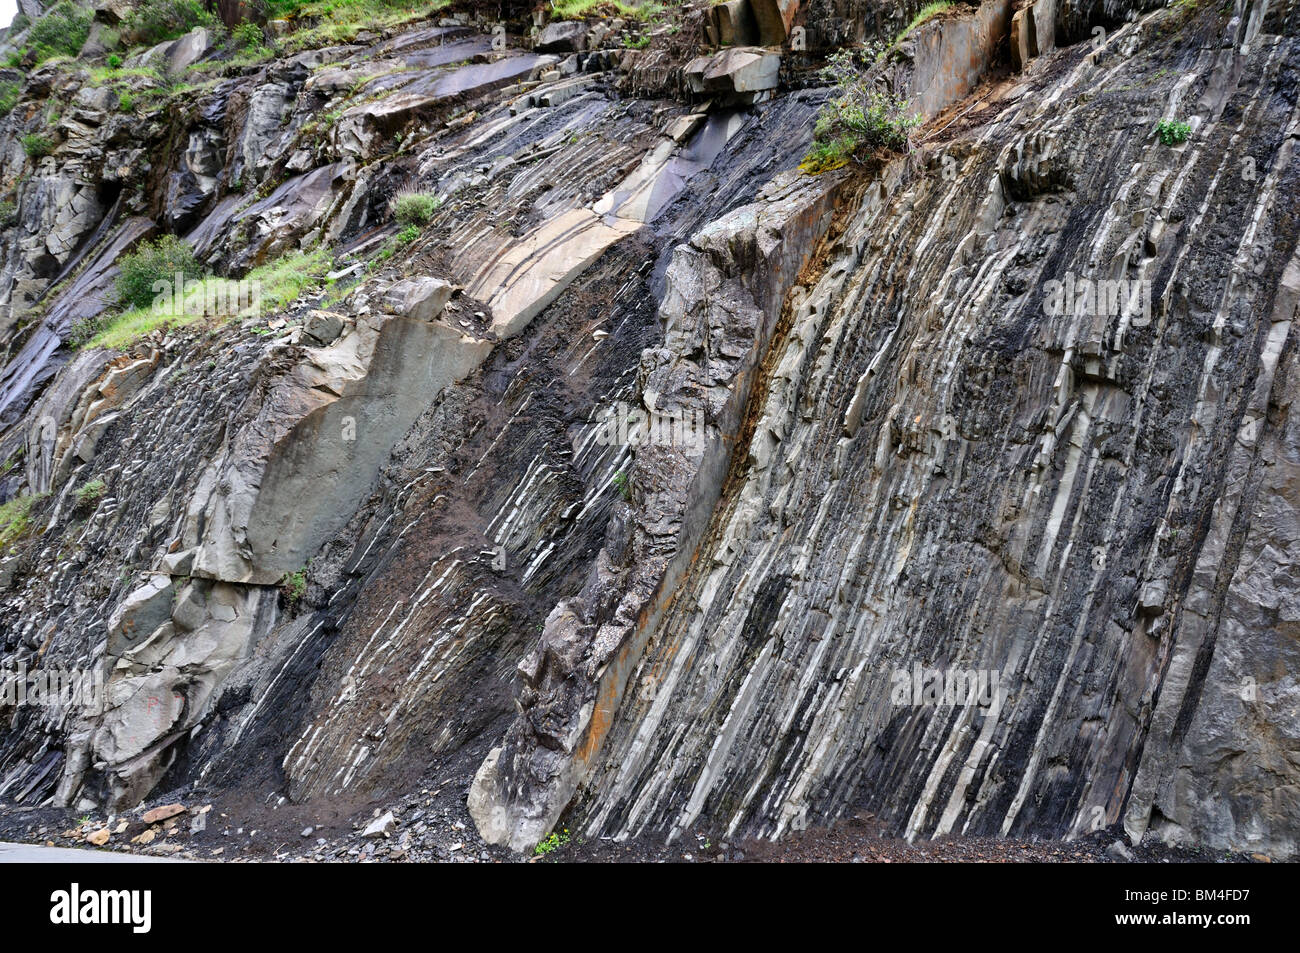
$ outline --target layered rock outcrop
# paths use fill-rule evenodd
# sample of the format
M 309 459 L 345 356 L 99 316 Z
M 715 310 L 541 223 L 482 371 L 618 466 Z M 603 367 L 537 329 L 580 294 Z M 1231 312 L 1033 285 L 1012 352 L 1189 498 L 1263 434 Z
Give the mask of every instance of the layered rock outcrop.
M 850 0 L 745 1 L 689 10 L 675 26 L 494 20 L 471 9 L 248 64 L 197 33 L 136 55 L 217 71 L 190 90 L 148 75 L 97 87 L 85 59 L 34 69 L 0 128 L 0 177 L 16 205 L 0 232 L 1 458 L 0 661 L 97 672 L 103 697 L 42 708 L 0 702 L 0 801 L 123 807 L 162 791 L 231 789 L 355 807 L 426 784 L 456 784 L 483 836 L 525 851 L 558 825 L 601 838 L 678 837 L 689 830 L 774 837 L 865 809 L 898 834 L 1072 837 L 1098 828 L 1290 858 L 1300 824 L 1294 633 L 1296 352 L 1300 6 L 1238 0 L 1229 12 L 1126 2 L 957 4 L 893 42 L 921 8 Z M 75 346 L 112 311 L 121 255 L 157 233 L 177 233 L 222 277 L 324 256 L 272 310 L 164 323 L 115 350 Z M 817 176 L 799 171 L 828 90 L 814 72 L 829 51 L 870 38 L 886 42 L 873 76 L 924 118 L 911 149 Z M 22 149 L 49 101 L 63 109 L 44 158 Z M 921 691 L 930 675 L 974 677 L 974 703 Z M 395 221 L 397 194 L 420 195 L 419 214 Z

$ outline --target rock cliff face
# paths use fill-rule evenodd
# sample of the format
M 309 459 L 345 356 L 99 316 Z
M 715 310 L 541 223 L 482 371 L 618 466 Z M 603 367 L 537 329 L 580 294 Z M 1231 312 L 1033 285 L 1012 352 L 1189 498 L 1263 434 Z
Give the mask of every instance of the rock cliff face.
M 238 790 L 358 807 L 441 777 L 468 778 L 466 813 L 487 840 L 527 851 L 559 824 L 591 836 L 676 838 L 689 829 L 776 837 L 865 808 L 900 835 L 1075 836 L 1099 829 L 1291 858 L 1300 836 L 1300 427 L 1290 414 L 1300 377 L 1292 327 L 1300 304 L 1300 3 L 1236 0 L 1230 10 L 1121 0 L 964 3 L 913 25 L 920 3 L 736 1 L 675 9 L 659 24 L 602 17 L 548 24 L 503 4 L 457 5 L 401 23 L 293 45 L 293 24 L 266 26 L 292 49 L 250 57 L 202 28 L 151 49 L 121 50 L 127 73 L 104 68 L 108 48 L 0 76 L 17 85 L 16 105 L 0 123 L 0 184 L 14 205 L 0 232 L 0 541 L 0 671 L 95 671 L 103 696 L 34 706 L 0 694 L 0 802 L 126 807 L 163 792 Z M 217 276 L 298 282 L 265 308 L 147 328 L 113 349 L 83 343 L 113 319 L 122 255 L 158 234 L 178 234 Z M 840 46 L 899 38 L 874 68 L 924 118 L 911 148 L 814 176 L 799 168 L 828 90 L 815 70 Z M 437 196 L 420 224 L 394 222 L 390 200 L 411 191 Z M 1187 123 L 1185 142 L 1156 132 L 1159 121 Z

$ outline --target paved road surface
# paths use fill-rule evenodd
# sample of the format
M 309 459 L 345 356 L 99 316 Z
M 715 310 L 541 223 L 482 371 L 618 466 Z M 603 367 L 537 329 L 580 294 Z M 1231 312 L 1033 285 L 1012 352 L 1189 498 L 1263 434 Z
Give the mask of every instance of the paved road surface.
M 182 861 L 165 858 L 150 857 L 111 851 L 74 849 L 0 842 L 0 864 L 9 863 L 178 863 Z

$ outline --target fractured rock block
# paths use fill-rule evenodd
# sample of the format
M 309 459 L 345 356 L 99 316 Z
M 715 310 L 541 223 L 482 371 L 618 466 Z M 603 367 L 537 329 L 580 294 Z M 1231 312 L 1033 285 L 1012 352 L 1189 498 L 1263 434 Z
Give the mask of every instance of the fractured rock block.
M 125 597 L 109 619 L 109 653 L 116 654 L 141 641 L 170 619 L 173 599 L 173 583 L 170 576 L 160 574 L 153 576 L 144 584 Z
M 759 30 L 749 0 L 730 0 L 714 7 L 719 43 L 725 45 L 748 46 L 760 42 Z
M 440 313 L 451 296 L 453 288 L 451 284 L 443 280 L 430 277 L 416 277 L 401 280 L 390 286 L 384 295 L 384 304 L 395 313 L 401 314 L 416 320 L 430 321 Z
M 1010 43 L 1013 67 L 1018 70 L 1024 70 L 1031 59 L 1044 54 L 1055 48 L 1055 30 L 1056 0 L 1038 0 L 1038 2 L 1025 6 L 1013 15 L 1010 36 Z
M 322 346 L 327 346 L 339 337 L 344 327 L 344 319 L 336 313 L 320 310 L 313 310 L 308 314 L 303 326 L 304 333 Z
M 756 48 L 732 48 L 707 57 L 697 57 L 686 66 L 686 80 L 692 91 L 697 93 L 715 92 L 751 93 L 777 88 L 781 55 Z
M 577 21 L 560 21 L 548 25 L 542 32 L 535 47 L 536 51 L 545 53 L 578 52 L 585 48 L 587 29 L 584 23 Z
M 749 0 L 759 33 L 759 46 L 777 46 L 783 44 L 788 37 L 799 8 L 799 0 Z

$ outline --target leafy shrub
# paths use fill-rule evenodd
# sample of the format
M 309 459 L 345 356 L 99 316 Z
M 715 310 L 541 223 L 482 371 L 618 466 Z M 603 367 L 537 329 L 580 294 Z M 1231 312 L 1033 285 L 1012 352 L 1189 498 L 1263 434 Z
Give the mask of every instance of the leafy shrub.
M 417 239 L 421 233 L 420 228 L 416 225 L 412 224 L 405 227 L 399 231 L 395 237 L 396 245 L 403 246 L 409 244 Z
M 245 21 L 236 26 L 232 35 L 232 40 L 237 47 L 251 49 L 261 47 L 264 42 L 264 35 L 262 29 L 255 23 Z
M 24 150 L 28 156 L 34 159 L 40 159 L 50 154 L 54 147 L 50 139 L 38 133 L 27 133 L 21 139 Z
M 38 62 L 59 55 L 76 56 L 88 37 L 93 12 L 89 5 L 80 6 L 71 0 L 61 0 L 33 24 L 28 35 L 28 41 Z
M 142 43 L 152 45 L 181 36 L 197 26 L 217 30 L 220 23 L 213 14 L 207 10 L 201 0 L 142 0 L 126 21 L 128 29 L 137 34 Z
M 157 281 L 174 282 L 177 274 L 182 274 L 185 280 L 196 280 L 202 276 L 202 270 L 190 246 L 174 235 L 165 235 L 153 242 L 144 242 L 133 252 L 125 256 L 122 260 L 116 286 L 122 305 L 129 307 L 142 308 L 148 306 L 155 298 L 153 284 Z
M 814 128 L 814 141 L 801 166 L 806 171 L 817 173 L 844 165 L 851 159 L 876 150 L 903 152 L 910 148 L 911 132 L 921 121 L 919 114 L 912 113 L 905 99 L 873 87 L 871 70 L 863 71 L 858 68 L 853 50 L 841 50 L 832 56 L 822 75 L 836 85 L 837 93 L 823 105 Z
M 422 226 L 428 223 L 441 204 L 441 200 L 435 195 L 431 193 L 412 191 L 398 194 L 390 205 L 395 218 L 400 224 Z
M 307 587 L 307 569 L 305 567 L 293 573 L 286 573 L 280 584 L 280 591 L 289 605 L 294 607 L 306 593 Z
M 17 221 L 17 207 L 14 201 L 8 199 L 0 200 L 0 227 L 8 227 Z
M 17 103 L 20 93 L 20 85 L 15 82 L 4 82 L 0 84 L 0 116 L 8 115 Z
M 1161 120 L 1155 128 L 1161 142 L 1167 146 L 1173 146 L 1186 141 L 1191 133 L 1191 128 L 1188 123 L 1178 120 Z
M 107 58 L 107 64 L 109 68 L 116 69 L 120 67 L 123 62 L 121 56 L 114 54 L 110 54 Z

